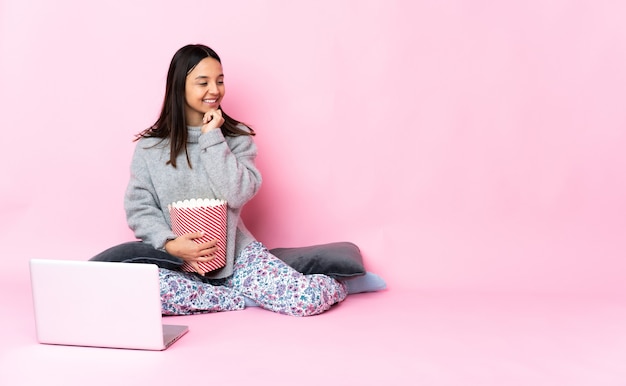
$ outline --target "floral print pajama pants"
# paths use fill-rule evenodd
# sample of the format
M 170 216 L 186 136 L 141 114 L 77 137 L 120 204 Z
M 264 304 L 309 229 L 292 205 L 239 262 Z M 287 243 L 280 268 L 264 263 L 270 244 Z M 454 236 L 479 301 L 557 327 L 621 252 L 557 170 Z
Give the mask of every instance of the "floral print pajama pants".
M 259 242 L 252 242 L 236 257 L 233 275 L 225 279 L 203 280 L 195 274 L 159 268 L 162 310 L 163 315 L 182 315 L 233 310 L 245 309 L 244 295 L 265 309 L 283 314 L 297 316 L 307 316 L 319 314 L 329 309 L 332 305 L 345 299 L 347 292 L 345 284 L 325 275 L 303 275 L 273 255 Z

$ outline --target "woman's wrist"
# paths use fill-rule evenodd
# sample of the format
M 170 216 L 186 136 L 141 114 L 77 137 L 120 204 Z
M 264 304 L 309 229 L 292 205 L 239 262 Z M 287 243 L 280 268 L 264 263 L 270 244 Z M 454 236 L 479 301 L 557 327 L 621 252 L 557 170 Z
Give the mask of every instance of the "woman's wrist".
M 168 248 L 168 244 L 171 247 L 171 242 L 175 240 L 170 238 L 166 240 L 162 248 L 162 250 L 170 254 L 170 255 L 174 255 L 170 252 L 171 248 L 169 249 Z

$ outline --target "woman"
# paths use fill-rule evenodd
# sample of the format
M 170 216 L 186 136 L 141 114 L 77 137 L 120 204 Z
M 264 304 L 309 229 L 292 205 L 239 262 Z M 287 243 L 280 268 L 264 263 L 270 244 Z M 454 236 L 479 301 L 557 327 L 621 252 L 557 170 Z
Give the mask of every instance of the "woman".
M 175 315 L 243 309 L 246 305 L 256 305 L 278 313 L 300 316 L 318 315 L 347 296 L 346 285 L 324 275 L 302 275 L 271 254 L 246 228 L 240 216 L 242 207 L 256 194 L 261 185 L 261 175 L 255 165 L 257 150 L 253 140 L 254 131 L 224 113 L 220 105 L 225 95 L 224 76 L 219 56 L 209 47 L 202 45 L 187 45 L 176 52 L 170 64 L 162 110 L 155 124 L 138 135 L 138 140 L 131 166 L 131 176 L 125 196 L 125 207 L 129 226 L 142 241 L 182 259 L 198 272 L 194 273 L 159 269 L 163 314 Z M 209 261 L 215 256 L 218 247 L 216 240 L 200 243 L 193 241 L 203 236 L 201 232 L 177 236 L 172 232 L 167 204 L 191 198 L 212 198 L 224 200 L 228 203 L 226 266 L 204 275 L 197 263 Z

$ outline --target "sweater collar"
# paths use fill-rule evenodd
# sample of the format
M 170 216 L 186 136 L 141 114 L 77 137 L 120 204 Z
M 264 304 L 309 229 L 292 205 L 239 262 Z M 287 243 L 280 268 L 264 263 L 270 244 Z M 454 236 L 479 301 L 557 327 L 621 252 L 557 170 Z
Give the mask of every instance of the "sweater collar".
M 188 137 L 187 142 L 190 143 L 197 143 L 199 142 L 199 138 L 202 133 L 201 130 L 201 126 L 188 126 Z

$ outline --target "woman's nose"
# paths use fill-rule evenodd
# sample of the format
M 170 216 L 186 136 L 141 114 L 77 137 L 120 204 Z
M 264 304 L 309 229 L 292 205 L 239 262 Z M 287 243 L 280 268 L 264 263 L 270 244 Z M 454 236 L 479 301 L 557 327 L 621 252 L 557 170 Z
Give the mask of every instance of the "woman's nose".
M 213 94 L 218 94 L 218 89 L 217 84 L 213 83 L 209 83 L 208 86 L 208 93 Z

